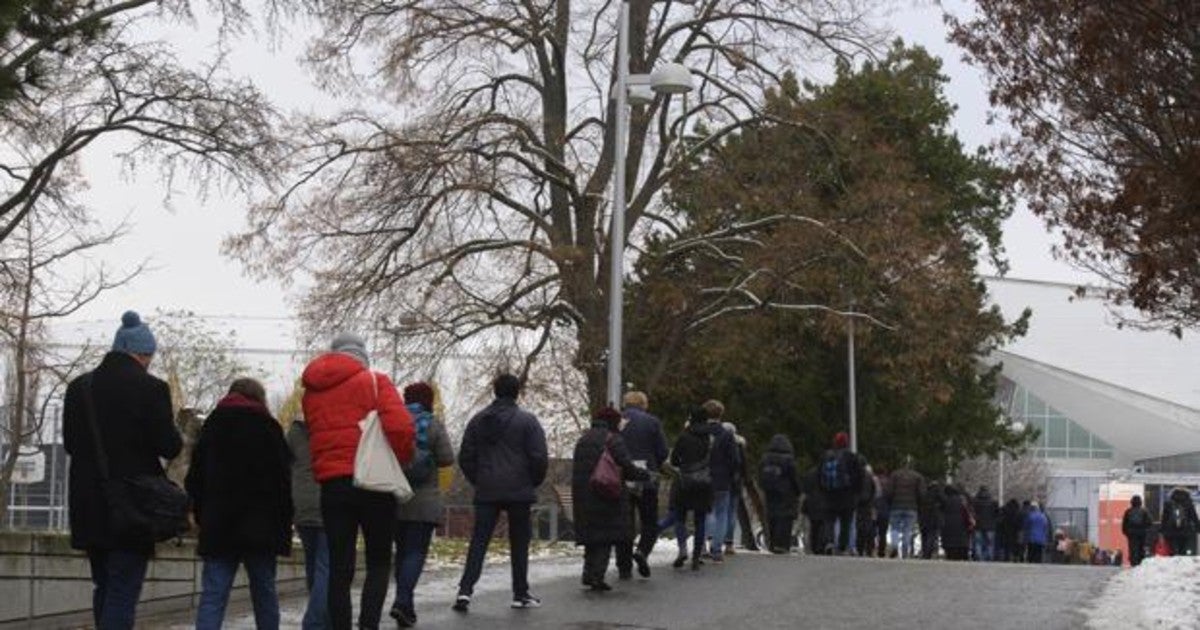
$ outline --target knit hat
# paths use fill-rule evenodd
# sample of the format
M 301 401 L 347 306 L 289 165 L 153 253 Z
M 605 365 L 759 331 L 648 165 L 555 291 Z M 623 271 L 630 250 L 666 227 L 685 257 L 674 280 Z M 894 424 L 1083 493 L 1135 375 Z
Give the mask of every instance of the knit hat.
M 434 393 L 433 389 L 428 383 L 422 382 L 417 382 L 406 386 L 403 392 L 404 401 L 409 404 L 416 403 L 421 404 L 427 412 L 433 410 Z
M 610 430 L 616 430 L 618 427 L 622 417 L 621 414 L 610 406 L 607 406 L 597 411 L 594 415 L 594 420 L 603 421 L 609 426 Z
M 835 434 L 833 440 L 833 445 L 835 449 L 840 449 L 847 448 L 849 444 L 849 437 L 847 433 L 843 431 Z
M 112 351 L 140 355 L 153 355 L 157 347 L 156 341 L 148 326 L 142 322 L 138 313 L 131 310 L 126 312 L 121 316 L 122 324 L 114 336 Z
M 365 366 L 369 366 L 369 355 L 366 349 L 366 343 L 364 339 L 357 334 L 350 332 L 340 332 L 333 339 L 330 347 L 332 351 L 348 354 L 354 357 Z

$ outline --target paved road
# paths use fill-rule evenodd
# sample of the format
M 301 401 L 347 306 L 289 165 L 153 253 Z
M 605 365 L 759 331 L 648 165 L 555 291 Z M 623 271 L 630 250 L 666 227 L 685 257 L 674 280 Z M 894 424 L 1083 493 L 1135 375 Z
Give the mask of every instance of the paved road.
M 509 610 L 509 593 L 494 591 L 476 596 L 470 615 L 461 615 L 442 607 L 426 605 L 419 610 L 421 628 L 564 628 L 580 630 L 663 628 L 793 628 L 820 629 L 889 628 L 956 629 L 972 628 L 1038 630 L 1082 627 L 1084 619 L 1079 611 L 1098 595 L 1105 581 L 1114 574 L 1112 569 L 1085 567 L 887 561 L 870 559 L 756 555 L 740 554 L 720 566 L 707 565 L 697 572 L 658 568 L 651 580 L 619 583 L 613 593 L 597 594 L 583 591 L 576 579 L 559 578 L 534 590 L 545 602 L 539 610 Z

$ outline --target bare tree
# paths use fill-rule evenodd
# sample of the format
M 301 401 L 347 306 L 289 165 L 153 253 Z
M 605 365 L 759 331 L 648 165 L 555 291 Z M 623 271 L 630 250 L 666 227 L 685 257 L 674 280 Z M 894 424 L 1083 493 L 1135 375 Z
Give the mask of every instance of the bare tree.
M 324 28 L 307 55 L 324 88 L 375 97 L 378 105 L 346 111 L 333 118 L 296 120 L 295 180 L 282 194 L 253 207 L 247 231 L 227 242 L 227 249 L 256 272 L 290 279 L 300 269 L 315 278 L 300 304 L 302 317 L 318 329 L 353 320 L 397 332 L 410 352 L 441 355 L 480 335 L 520 348 L 525 375 L 546 348 L 566 343 L 572 365 L 586 376 L 587 401 L 593 406 L 604 402 L 610 217 L 606 194 L 615 169 L 614 103 L 608 98 L 615 62 L 616 21 L 621 2 L 568 2 L 561 0 L 413 0 L 398 2 L 350 0 L 333 3 L 302 1 L 285 4 L 318 19 Z M 847 55 L 869 49 L 876 43 L 862 19 L 870 7 L 856 1 L 704 0 L 692 5 L 630 0 L 630 70 L 640 74 L 667 60 L 686 63 L 699 83 L 694 94 L 684 99 L 663 95 L 632 109 L 627 144 L 628 209 L 624 228 L 635 253 L 650 233 L 680 230 L 687 221 L 661 208 L 660 194 L 680 169 L 731 133 L 766 119 L 762 98 L 788 65 L 819 54 Z M 733 224 L 709 239 L 746 237 L 755 226 Z
M 122 273 L 113 273 L 101 266 L 80 272 L 74 271 L 93 251 L 115 243 L 126 231 L 123 225 L 110 230 L 100 230 L 77 206 L 52 207 L 27 213 L 11 238 L 0 243 L 0 346 L 7 355 L 10 375 L 4 398 L 6 421 L 0 428 L 4 449 L 0 467 L 0 520 L 4 519 L 13 475 L 22 446 L 38 446 L 50 402 L 59 398 L 67 382 L 81 371 L 93 355 L 87 347 L 63 354 L 52 348 L 47 323 L 70 316 L 107 291 L 125 284 L 142 271 L 141 265 Z
M 1003 466 L 1004 478 L 1004 497 L 999 496 L 998 482 L 1001 468 L 998 458 L 980 456 L 960 462 L 955 472 L 954 480 L 962 485 L 972 494 L 981 486 L 989 487 L 997 499 L 1001 501 L 1014 498 L 1019 501 L 1030 500 L 1045 501 L 1048 494 L 1049 474 L 1049 467 L 1045 459 L 1026 454 L 1015 457 L 1008 453 Z
M 251 181 L 271 178 L 273 109 L 252 84 L 220 78 L 221 58 L 199 71 L 183 68 L 165 43 L 141 41 L 159 18 L 185 19 L 191 14 L 187 0 L 97 0 L 93 2 L 53 0 L 24 4 L 10 30 L 0 32 L 0 242 L 9 237 L 31 211 L 44 201 L 68 204 L 83 183 L 75 161 L 81 152 L 105 136 L 123 136 L 131 141 L 120 156 L 128 167 L 152 159 L 168 182 L 180 174 L 193 178 L 202 188 L 216 181 L 246 187 Z M 243 16 L 237 0 L 215 0 L 231 28 Z

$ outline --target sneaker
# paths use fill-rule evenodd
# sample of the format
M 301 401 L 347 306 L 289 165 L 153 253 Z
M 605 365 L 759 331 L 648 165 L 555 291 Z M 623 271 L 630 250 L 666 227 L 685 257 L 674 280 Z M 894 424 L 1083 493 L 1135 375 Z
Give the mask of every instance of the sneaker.
M 511 608 L 520 609 L 539 608 L 541 605 L 541 600 L 534 596 L 527 594 L 523 596 L 514 598 L 511 603 Z M 596 584 L 594 581 L 592 585 L 594 589 Z M 604 584 L 602 581 L 600 584 Z
M 723 563 L 724 559 L 722 555 L 714 554 L 716 555 L 712 555 L 711 560 L 714 563 Z
M 688 555 L 685 553 L 680 553 L 673 562 L 672 565 L 675 568 L 682 568 L 688 559 Z
M 644 578 L 650 578 L 651 573 L 650 567 L 646 558 L 641 552 L 635 552 L 632 557 L 637 567 L 638 574 Z
M 724 550 L 724 555 L 735 555 L 734 547 L 732 543 L 726 543 Z
M 631 571 L 619 571 L 618 575 L 618 579 L 624 581 L 631 580 L 633 576 Z
M 471 595 L 459 594 L 456 599 L 452 607 L 453 610 L 462 613 L 468 612 L 471 601 Z

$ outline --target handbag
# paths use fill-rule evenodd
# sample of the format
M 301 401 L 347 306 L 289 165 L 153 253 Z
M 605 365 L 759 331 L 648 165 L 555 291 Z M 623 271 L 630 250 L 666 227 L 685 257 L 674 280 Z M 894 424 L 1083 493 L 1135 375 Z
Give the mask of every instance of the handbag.
M 606 440 L 603 451 L 592 472 L 589 479 L 589 487 L 597 495 L 603 499 L 614 501 L 619 499 L 622 494 L 622 472 L 620 467 L 612 456 L 609 446 L 611 440 Z
M 711 472 L 706 460 L 697 463 L 685 468 L 681 468 L 679 472 L 679 482 L 681 490 L 688 493 L 701 493 L 711 491 L 712 485 Z
M 383 431 L 377 408 L 378 404 L 377 377 L 372 373 L 372 381 L 375 394 L 375 403 L 373 407 L 359 423 L 361 434 L 356 451 L 353 481 L 354 486 L 367 491 L 392 493 L 400 503 L 407 503 L 413 496 L 414 492 Z
M 189 529 L 188 513 L 188 498 L 183 489 L 169 479 L 164 473 L 135 475 L 111 479 L 107 454 L 104 448 L 97 420 L 91 380 L 90 376 L 85 388 L 85 412 L 95 445 L 97 466 L 107 509 L 109 528 L 114 537 L 121 542 L 135 542 L 150 538 L 156 543 L 179 537 Z

